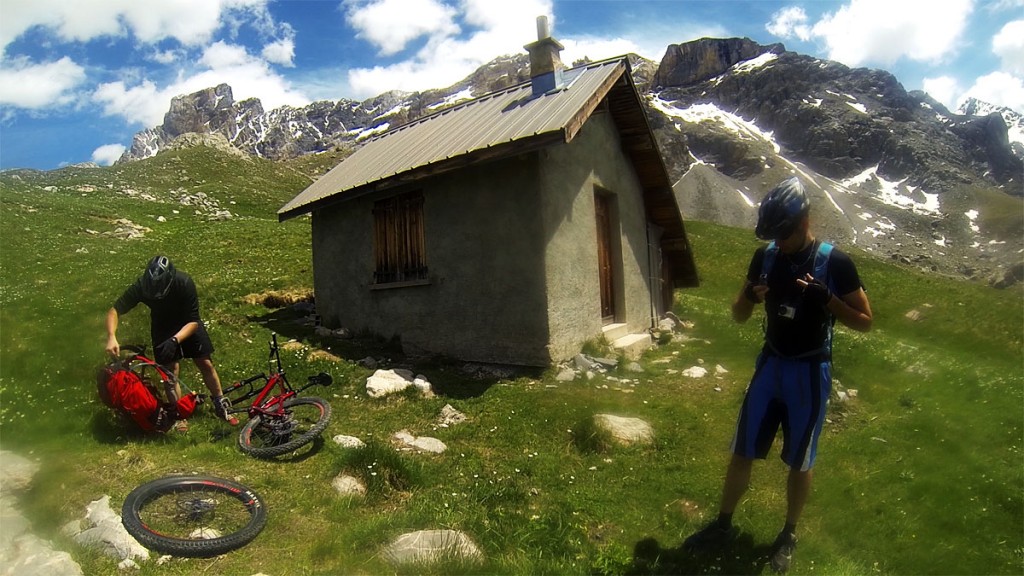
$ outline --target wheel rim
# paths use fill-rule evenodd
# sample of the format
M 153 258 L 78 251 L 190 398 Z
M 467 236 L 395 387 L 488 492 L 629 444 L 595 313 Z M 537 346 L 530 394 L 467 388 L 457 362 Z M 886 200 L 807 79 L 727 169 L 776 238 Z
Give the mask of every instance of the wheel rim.
M 142 505 L 138 513 L 139 519 L 148 530 L 159 535 L 186 540 L 204 540 L 217 538 L 240 531 L 248 525 L 252 519 L 253 514 L 249 506 L 240 500 L 225 493 L 222 488 L 202 485 L 178 486 L 154 496 Z

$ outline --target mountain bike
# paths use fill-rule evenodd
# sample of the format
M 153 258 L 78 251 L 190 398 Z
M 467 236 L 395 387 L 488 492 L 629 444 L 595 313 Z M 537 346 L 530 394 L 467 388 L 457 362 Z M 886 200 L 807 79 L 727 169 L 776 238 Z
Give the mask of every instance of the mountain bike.
M 239 446 L 242 452 L 258 458 L 269 458 L 284 455 L 312 441 L 326 429 L 331 417 L 331 405 L 325 400 L 318 397 L 297 395 L 313 385 L 329 385 L 333 382 L 330 375 L 323 372 L 309 377 L 306 385 L 298 389 L 292 388 L 282 367 L 276 333 L 271 335 L 270 348 L 271 375 L 261 373 L 249 378 L 232 384 L 223 391 L 234 406 L 255 398 L 247 408 L 231 409 L 232 413 L 247 412 L 249 419 L 239 432 Z
M 122 525 L 141 544 L 148 549 L 173 556 L 206 558 L 219 555 L 243 546 L 253 540 L 265 526 L 267 519 L 267 510 L 261 498 L 250 489 L 233 481 L 207 476 L 169 476 L 150 481 L 135 488 L 126 498 L 122 507 Z

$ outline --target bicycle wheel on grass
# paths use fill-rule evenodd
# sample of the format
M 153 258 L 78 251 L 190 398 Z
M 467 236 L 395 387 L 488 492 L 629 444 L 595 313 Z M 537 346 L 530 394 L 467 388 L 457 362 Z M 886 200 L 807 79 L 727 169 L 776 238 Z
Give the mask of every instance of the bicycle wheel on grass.
M 246 545 L 256 537 L 266 524 L 267 510 L 260 497 L 247 487 L 229 480 L 205 476 L 170 476 L 148 482 L 137 487 L 126 498 L 122 508 L 122 522 L 125 528 L 140 544 L 149 549 L 174 556 L 206 558 L 219 555 Z
M 239 447 L 244 453 L 261 458 L 269 458 L 287 454 L 312 441 L 326 429 L 331 417 L 331 406 L 326 400 L 316 397 L 293 397 L 283 403 L 284 414 L 280 416 L 274 415 L 257 415 L 250 419 L 242 428 L 239 435 Z

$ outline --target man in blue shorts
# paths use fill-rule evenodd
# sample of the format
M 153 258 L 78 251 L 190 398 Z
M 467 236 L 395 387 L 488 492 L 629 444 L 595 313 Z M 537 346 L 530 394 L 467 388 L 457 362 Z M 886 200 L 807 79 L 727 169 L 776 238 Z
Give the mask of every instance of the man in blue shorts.
M 199 371 L 210 393 L 213 406 L 217 416 L 232 425 L 238 425 L 238 420 L 228 412 L 231 403 L 223 396 L 220 380 L 211 358 L 214 348 L 200 316 L 197 290 L 191 277 L 182 271 L 177 270 L 167 257 L 158 255 L 150 260 L 143 274 L 118 298 L 113 307 L 108 310 L 106 321 L 108 336 L 106 351 L 116 358 L 121 351 L 116 335 L 119 317 L 142 303 L 148 306 L 151 312 L 151 334 L 155 362 L 167 367 L 177 375 L 179 370 L 179 359 L 191 358 Z M 188 429 L 183 420 L 179 425 L 179 430 Z M 172 403 L 178 398 L 168 398 Z
M 718 518 L 683 542 L 688 550 L 729 543 L 739 532 L 732 524 L 732 515 L 748 487 L 754 459 L 765 459 L 780 426 L 783 432 L 782 460 L 788 465 L 786 523 L 770 549 L 770 563 L 778 573 L 788 570 L 796 543 L 796 527 L 811 488 L 813 463 L 831 389 L 831 331 L 835 319 L 854 330 L 868 332 L 873 324 L 870 305 L 853 261 L 843 252 L 815 239 L 809 228 L 809 201 L 800 181 L 794 177 L 781 182 L 762 200 L 755 232 L 759 239 L 773 241 L 754 252 L 743 287 L 732 305 L 732 316 L 739 323 L 747 322 L 757 304 L 764 304 L 766 319 L 765 340 L 741 408 L 732 447 L 732 457 L 726 473 Z

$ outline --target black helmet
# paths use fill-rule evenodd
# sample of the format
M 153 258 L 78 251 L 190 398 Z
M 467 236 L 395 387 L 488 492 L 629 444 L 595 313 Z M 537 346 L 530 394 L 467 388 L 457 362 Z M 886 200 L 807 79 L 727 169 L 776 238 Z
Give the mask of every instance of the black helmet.
M 160 300 L 166 296 L 172 283 L 175 273 L 175 268 L 172 262 L 165 256 L 159 255 L 154 257 L 150 260 L 142 277 L 142 289 L 144 294 L 147 298 Z
M 810 206 L 803 186 L 796 176 L 783 181 L 773 188 L 761 202 L 755 232 L 756 236 L 763 240 L 779 240 L 789 237 L 796 229 L 802 218 L 808 213 Z

